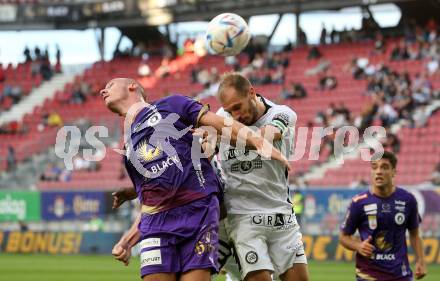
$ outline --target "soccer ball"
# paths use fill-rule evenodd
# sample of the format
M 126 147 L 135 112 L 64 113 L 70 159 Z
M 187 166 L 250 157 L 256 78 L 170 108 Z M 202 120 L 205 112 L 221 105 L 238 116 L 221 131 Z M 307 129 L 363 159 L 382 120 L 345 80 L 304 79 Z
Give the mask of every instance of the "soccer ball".
M 229 13 L 224 13 L 215 17 L 209 22 L 206 34 L 206 38 L 207 44 L 211 52 L 218 55 L 229 56 L 233 56 L 238 54 L 245 48 L 248 43 L 250 38 L 250 34 L 248 26 L 244 19 L 237 14 Z

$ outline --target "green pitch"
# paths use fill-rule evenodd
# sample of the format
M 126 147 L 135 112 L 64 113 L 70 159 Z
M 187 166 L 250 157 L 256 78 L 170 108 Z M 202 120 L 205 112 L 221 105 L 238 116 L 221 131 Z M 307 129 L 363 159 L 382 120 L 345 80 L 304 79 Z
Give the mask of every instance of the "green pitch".
M 81 256 L 77 255 L 73 256 L 25 255 L 0 254 L 0 281 L 27 281 L 31 280 L 44 281 L 116 281 L 139 280 L 139 264 L 138 259 L 134 258 L 129 266 L 125 267 L 121 264 L 117 262 L 110 256 Z M 351 263 L 327 262 L 311 262 L 309 266 L 311 281 L 354 281 L 354 265 Z M 429 266 L 429 275 L 423 280 L 430 281 L 436 281 L 440 280 L 440 266 L 436 265 Z M 215 281 L 223 281 L 225 277 L 221 276 Z

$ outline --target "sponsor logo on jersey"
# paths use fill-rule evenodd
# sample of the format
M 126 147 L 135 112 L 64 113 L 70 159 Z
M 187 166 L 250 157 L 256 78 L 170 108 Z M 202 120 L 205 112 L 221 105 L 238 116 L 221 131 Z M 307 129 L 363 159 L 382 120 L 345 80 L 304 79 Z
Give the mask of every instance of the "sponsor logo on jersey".
M 157 250 L 152 250 L 143 252 L 142 251 L 140 255 L 141 267 L 143 267 L 153 265 L 157 265 L 162 264 L 161 254 L 161 250 L 159 249 Z
M 161 243 L 161 239 L 159 238 L 148 238 L 141 241 L 140 244 L 141 249 L 152 247 L 159 247 Z
M 395 200 L 395 209 L 400 212 L 405 212 L 406 201 L 405 203 L 405 201 Z
M 382 206 L 382 213 L 390 213 L 391 211 L 391 205 L 387 203 L 383 203 Z
M 372 213 L 377 213 L 377 210 L 378 208 L 376 203 L 372 203 L 374 204 L 369 204 L 364 206 L 364 210 L 367 214 Z
M 230 149 L 225 151 L 224 154 L 224 158 L 227 160 L 235 159 L 238 157 L 244 156 L 248 156 L 249 154 L 249 150 L 240 150 L 233 148 Z
M 175 165 L 175 164 L 180 162 L 180 160 L 178 156 L 176 155 L 174 156 L 168 156 L 166 160 L 164 160 L 160 163 L 155 164 L 148 168 L 148 172 L 155 174 L 155 173 L 159 173 L 171 166 Z
M 397 225 L 402 225 L 405 221 L 405 217 L 404 213 L 399 213 L 401 212 L 397 213 L 396 213 L 395 217 L 395 221 Z
M 375 259 L 378 260 L 382 260 L 391 261 L 395 260 L 395 255 L 393 254 L 376 254 Z
M 395 204 L 397 205 L 401 205 L 405 206 L 406 204 L 406 202 L 404 201 L 399 200 L 395 200 Z
M 375 215 L 368 215 L 368 222 L 369 228 L 373 230 L 377 228 L 377 216 Z
M 297 224 L 296 218 L 294 214 L 278 214 L 270 215 L 264 214 L 260 214 L 258 215 L 253 215 L 251 218 L 251 224 L 259 226 L 272 227 L 276 230 L 290 229 L 296 226 Z

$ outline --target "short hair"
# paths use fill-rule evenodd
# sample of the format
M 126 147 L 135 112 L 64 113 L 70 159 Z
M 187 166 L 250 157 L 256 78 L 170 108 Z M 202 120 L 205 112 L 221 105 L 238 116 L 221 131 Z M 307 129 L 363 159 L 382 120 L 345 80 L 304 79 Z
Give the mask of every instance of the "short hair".
M 393 169 L 395 169 L 397 165 L 398 160 L 397 159 L 397 158 L 394 153 L 389 151 L 385 151 L 381 159 L 386 159 L 390 161 L 388 162 L 390 162 Z
M 221 77 L 217 95 L 219 99 L 220 98 L 226 88 L 230 88 L 231 87 L 235 89 L 239 95 L 244 96 L 248 93 L 249 90 L 252 86 L 249 80 L 240 73 L 238 72 L 225 72 Z

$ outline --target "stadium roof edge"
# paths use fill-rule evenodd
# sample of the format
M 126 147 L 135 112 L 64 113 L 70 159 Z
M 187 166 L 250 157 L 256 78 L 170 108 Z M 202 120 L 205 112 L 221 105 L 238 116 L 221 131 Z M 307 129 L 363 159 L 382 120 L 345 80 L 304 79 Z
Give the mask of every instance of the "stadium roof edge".
M 197 5 L 183 4 L 165 7 L 163 10 L 172 14 L 172 22 L 201 21 L 209 20 L 216 15 L 223 12 L 232 12 L 237 13 L 246 18 L 251 16 L 258 15 L 278 13 L 287 13 L 306 12 L 324 10 L 336 10 L 354 6 L 391 3 L 416 2 L 416 0 L 328 0 L 324 1 L 312 0 L 248 0 L 237 1 L 233 0 L 224 0 L 220 1 L 200 1 Z M 68 18 L 37 18 L 24 20 L 19 17 L 14 21 L 7 22 L 0 20 L 0 30 L 32 30 L 83 29 L 99 27 L 124 27 L 144 25 L 149 25 L 148 10 L 138 12 L 136 16 L 126 14 L 125 16 L 121 14 L 110 18 L 100 19 L 78 19 L 74 21 L 65 20 Z M 148 15 L 145 17 L 140 16 L 141 12 Z

